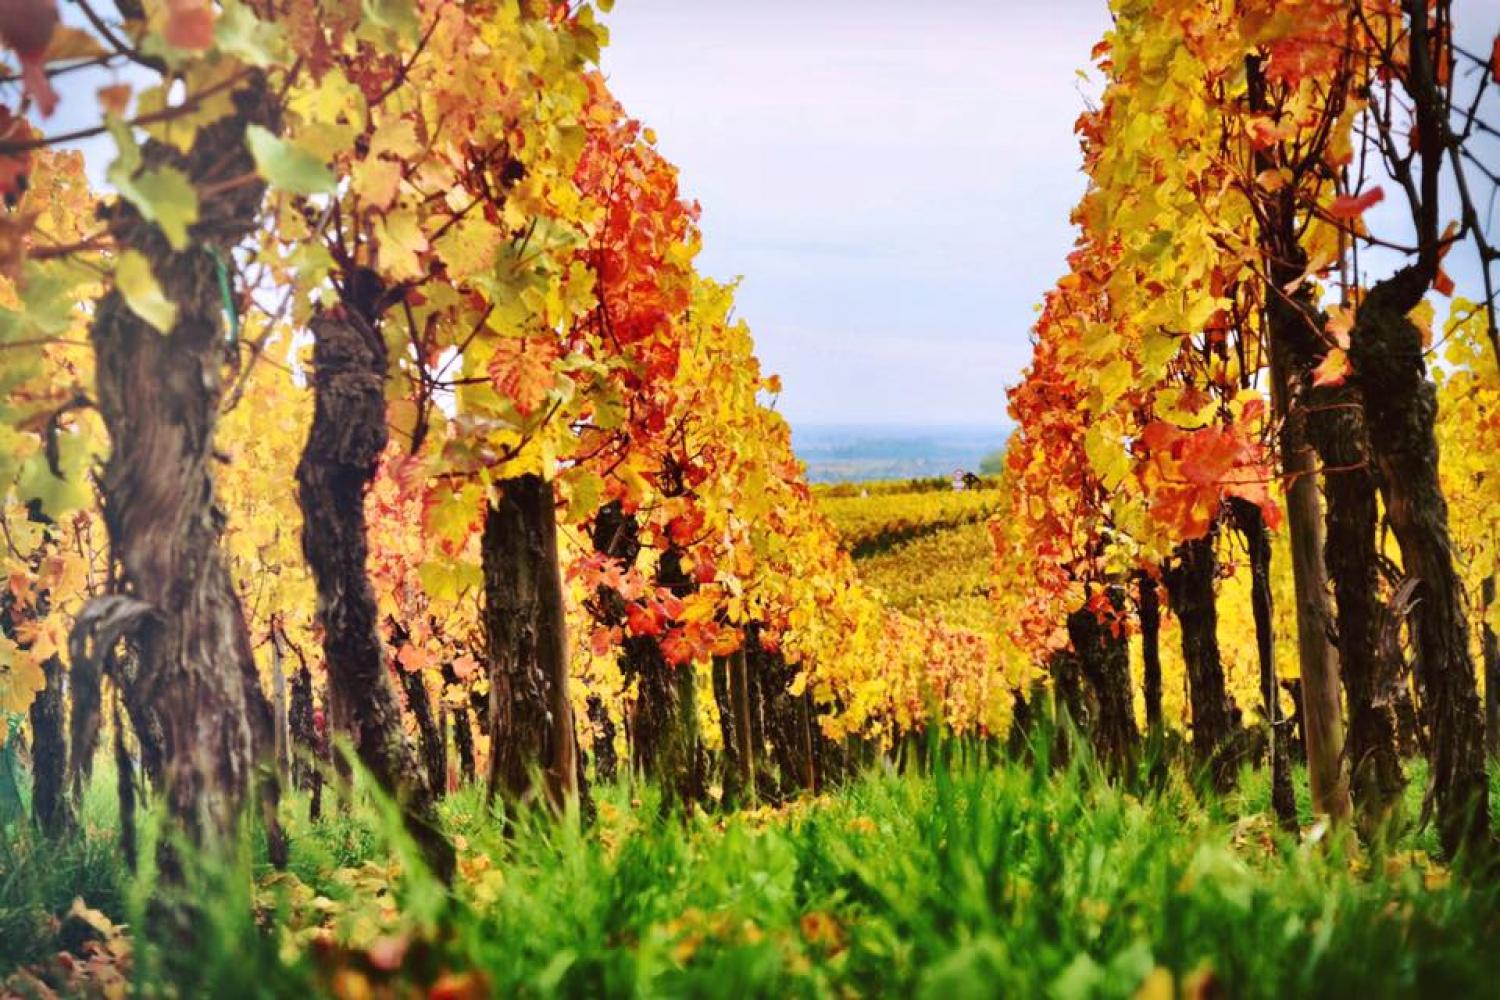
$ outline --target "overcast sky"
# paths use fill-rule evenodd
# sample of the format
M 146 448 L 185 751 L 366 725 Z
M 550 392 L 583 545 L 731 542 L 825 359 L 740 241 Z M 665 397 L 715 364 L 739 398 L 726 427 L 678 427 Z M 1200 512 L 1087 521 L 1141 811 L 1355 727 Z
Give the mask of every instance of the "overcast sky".
M 735 4 L 696 0 L 619 0 L 603 67 L 628 111 L 655 129 L 664 153 L 681 167 L 685 194 L 702 202 L 705 245 L 699 266 L 715 278 L 744 277 L 738 311 L 751 323 L 763 361 L 785 377 L 781 410 L 795 423 L 999 424 L 1004 420 L 1004 390 L 1027 360 L 1034 304 L 1062 271 L 1073 237 L 1067 214 L 1084 187 L 1072 125 L 1091 87 L 1075 75 L 1108 25 L 1104 0 L 1061 0 L 1040 4 L 1010 0 L 832 0 Z

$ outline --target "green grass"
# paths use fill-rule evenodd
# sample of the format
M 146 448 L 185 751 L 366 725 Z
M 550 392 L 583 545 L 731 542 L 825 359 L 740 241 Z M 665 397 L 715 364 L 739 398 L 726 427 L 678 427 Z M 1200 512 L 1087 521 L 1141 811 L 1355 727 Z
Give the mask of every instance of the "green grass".
M 55 931 L 48 919 L 65 911 L 75 897 L 84 897 L 90 905 L 121 914 L 125 905 L 123 867 L 116 839 L 118 811 L 114 790 L 114 769 L 109 766 L 107 775 L 99 772 L 88 785 L 80 811 L 79 835 L 60 845 L 33 836 L 29 828 L 0 829 L 0 975 L 22 961 L 32 961 L 44 955 L 54 943 Z
M 472 790 L 449 799 L 446 819 L 459 838 L 461 879 L 451 901 L 411 865 L 392 864 L 391 824 L 368 805 L 320 825 L 294 824 L 291 874 L 273 875 L 263 862 L 242 861 L 260 880 L 253 900 L 246 875 L 197 874 L 198 949 L 137 942 L 138 975 L 151 993 L 165 980 L 219 995 L 320 994 L 356 979 L 427 986 L 444 973 L 482 973 L 485 988 L 503 995 L 713 995 L 1132 996 L 1147 982 L 1213 981 L 1233 996 L 1380 996 L 1486 993 L 1500 971 L 1500 893 L 1494 883 L 1452 874 L 1404 848 L 1386 859 L 1361 856 L 1326 838 L 1311 844 L 1284 839 L 1264 819 L 1265 781 L 1250 773 L 1237 795 L 1203 804 L 1176 773 L 1135 794 L 1107 785 L 1082 766 L 1055 772 L 1040 766 L 962 760 L 923 775 L 874 770 L 839 792 L 776 812 L 662 818 L 649 790 L 604 789 L 599 824 L 586 833 L 536 817 L 519 817 L 509 839 Z M 0 971 L 37 957 L 45 943 L 14 937 L 10 928 L 65 909 L 77 893 L 118 920 L 144 923 L 154 887 L 125 876 L 102 831 L 69 848 L 5 847 L 0 895 Z

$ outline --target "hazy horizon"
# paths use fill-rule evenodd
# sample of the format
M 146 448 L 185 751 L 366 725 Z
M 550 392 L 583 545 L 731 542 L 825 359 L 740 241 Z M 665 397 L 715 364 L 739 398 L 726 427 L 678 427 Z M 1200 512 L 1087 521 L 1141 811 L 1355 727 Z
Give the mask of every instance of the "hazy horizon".
M 1002 449 L 1011 428 L 1005 425 L 961 424 L 950 425 L 882 422 L 826 423 L 793 421 L 792 438 L 794 452 L 807 465 L 809 481 L 821 483 L 918 478 L 950 475 L 956 468 L 976 473 L 984 458 Z

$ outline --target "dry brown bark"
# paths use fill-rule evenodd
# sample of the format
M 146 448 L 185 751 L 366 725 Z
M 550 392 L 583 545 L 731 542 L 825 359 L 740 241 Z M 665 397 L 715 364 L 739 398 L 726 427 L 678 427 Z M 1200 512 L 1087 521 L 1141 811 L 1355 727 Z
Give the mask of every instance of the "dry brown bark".
M 1304 518 L 1290 518 L 1294 559 L 1301 554 L 1309 584 L 1317 584 L 1316 593 L 1303 594 L 1299 584 L 1299 630 L 1317 630 L 1323 634 L 1304 636 L 1306 644 L 1328 644 L 1327 591 L 1330 577 L 1335 601 L 1334 628 L 1338 658 L 1334 675 L 1310 676 L 1303 663 L 1306 746 L 1316 811 L 1339 817 L 1347 812 L 1346 780 L 1350 781 L 1359 812 L 1359 825 L 1368 834 L 1385 824 L 1400 801 L 1403 785 L 1390 692 L 1394 684 L 1394 665 L 1380 653 L 1376 490 L 1359 393 L 1353 385 L 1315 387 L 1310 374 L 1328 351 L 1318 335 L 1325 323 L 1305 287 L 1290 297 L 1279 293 L 1268 312 L 1289 413 L 1283 429 L 1283 456 L 1304 441 L 1321 461 L 1326 518 L 1315 532 Z M 1293 282 L 1306 263 L 1300 247 L 1293 241 L 1289 260 L 1272 264 L 1272 281 Z M 1341 752 L 1343 741 L 1337 681 L 1341 681 L 1349 699 L 1348 747 Z M 1289 513 L 1300 511 L 1302 503 L 1316 509 L 1316 496 L 1293 497 L 1296 484 L 1289 488 Z M 1313 467 L 1309 456 L 1304 470 L 1285 470 L 1313 484 Z M 1340 755 L 1352 763 L 1346 779 Z
M 624 678 L 637 684 L 630 743 L 632 768 L 660 785 L 665 804 L 676 802 L 686 804 L 702 801 L 705 792 L 704 763 L 697 723 L 695 673 L 691 664 L 675 665 L 669 663 L 656 636 L 626 635 L 619 664 Z M 613 502 L 600 510 L 595 519 L 593 538 L 596 551 L 622 562 L 628 568 L 635 565 L 641 553 L 637 520 Z M 673 547 L 660 555 L 655 582 L 681 598 L 691 592 L 693 584 L 681 566 L 681 553 Z M 618 626 L 625 621 L 625 607 L 616 594 L 601 591 L 595 602 L 603 623 Z
M 1294 791 L 1290 769 L 1287 728 L 1281 714 L 1280 695 L 1275 660 L 1274 602 L 1271 584 L 1272 549 L 1268 530 L 1260 506 L 1239 498 L 1232 498 L 1229 507 L 1234 522 L 1245 540 L 1252 572 L 1252 609 L 1255 626 L 1260 688 L 1267 727 L 1273 809 L 1283 829 L 1297 831 L 1298 823 Z
M 1358 828 L 1369 839 L 1398 818 L 1405 782 L 1401 764 L 1395 707 L 1399 682 L 1396 659 L 1382 653 L 1379 635 L 1381 621 L 1377 496 L 1357 390 L 1348 385 L 1326 390 L 1314 402 L 1322 412 L 1314 424 L 1314 441 L 1325 468 L 1324 491 L 1327 506 L 1325 560 L 1332 580 L 1337 611 L 1336 628 L 1342 678 L 1348 701 L 1347 759 Z
M 713 666 L 713 688 L 719 711 L 724 761 L 724 801 L 726 805 L 737 805 L 744 801 L 753 801 L 757 793 L 755 777 L 757 771 L 750 715 L 750 688 L 748 676 L 748 659 L 743 643 L 741 648 L 726 656 L 715 658 Z M 750 641 L 747 633 L 744 643 Z
M 537 799 L 532 772 L 541 771 L 545 798 L 559 812 L 579 794 L 578 749 L 575 724 L 568 692 L 568 657 L 561 574 L 558 558 L 555 501 L 551 482 L 530 474 L 502 481 L 487 512 L 482 543 L 485 590 L 484 622 L 491 670 L 491 692 L 488 729 L 491 736 L 489 794 L 522 804 Z
M 1053 690 L 1053 718 L 1055 725 L 1053 733 L 1052 762 L 1056 765 L 1066 765 L 1073 757 L 1073 740 L 1088 733 L 1092 725 L 1093 709 L 1092 700 L 1085 684 L 1078 655 L 1072 649 L 1061 649 L 1052 653 L 1047 663 Z
M 1143 571 L 1137 577 L 1138 596 L 1137 610 L 1142 642 L 1143 672 L 1142 682 L 1148 733 L 1159 734 L 1162 728 L 1162 680 L 1160 654 L 1160 602 L 1157 582 L 1150 574 Z
M 1124 775 L 1133 762 L 1139 741 L 1139 735 L 1133 712 L 1133 698 L 1130 684 L 1128 643 L 1123 632 L 1117 634 L 1090 609 L 1082 608 L 1069 615 L 1067 629 L 1081 669 L 1093 692 L 1093 715 L 1090 733 L 1097 756 L 1114 775 Z M 1111 588 L 1110 595 L 1117 609 L 1123 605 L 1122 588 Z
M 1450 855 L 1465 847 L 1487 850 L 1491 836 L 1482 721 L 1474 665 L 1469 646 L 1469 618 L 1466 594 L 1456 571 L 1448 522 L 1448 509 L 1438 476 L 1439 457 L 1434 428 L 1437 414 L 1436 389 L 1427 377 L 1421 330 L 1408 317 L 1430 283 L 1425 267 L 1413 264 L 1371 288 L 1359 307 L 1351 337 L 1350 355 L 1363 406 L 1388 522 L 1400 546 L 1404 573 L 1418 582 L 1409 619 L 1416 652 L 1416 670 L 1424 696 L 1422 709 L 1431 735 L 1432 781 L 1441 843 Z
M 424 677 L 420 671 L 401 670 L 399 674 L 402 688 L 406 696 L 408 710 L 416 721 L 419 736 L 420 758 L 435 798 L 440 800 L 446 795 L 447 773 L 446 717 L 440 704 L 434 716 L 433 702 Z
M 1228 791 L 1234 784 L 1238 759 L 1234 750 L 1237 734 L 1227 690 L 1217 636 L 1216 576 L 1217 562 L 1214 548 L 1216 531 L 1211 531 L 1206 537 L 1180 544 L 1164 577 L 1172 608 L 1180 624 L 1183 657 L 1187 673 L 1192 720 L 1192 745 L 1199 762 L 1209 768 L 1214 785 L 1220 791 Z
M 81 649 L 92 634 L 107 648 L 128 634 L 139 659 L 131 717 L 160 730 L 163 797 L 177 827 L 189 842 L 213 854 L 232 851 L 240 818 L 261 770 L 262 804 L 273 835 L 273 858 L 285 855 L 276 835 L 272 713 L 257 676 L 243 613 L 219 547 L 224 518 L 213 497 L 214 434 L 224 387 L 222 373 L 234 347 L 226 340 L 221 286 L 229 253 L 257 224 L 264 185 L 240 182 L 256 171 L 243 137 L 249 124 L 278 129 L 277 111 L 264 79 L 256 74 L 234 95 L 235 112 L 199 131 L 188 153 L 151 141 L 142 148 L 146 167 L 174 165 L 199 189 L 219 185 L 224 193 L 203 201 L 185 247 L 179 251 L 125 199 L 117 200 L 105 213 L 116 247 L 141 252 L 178 315 L 170 330 L 160 333 L 128 308 L 119 292 L 111 289 L 97 304 L 90 334 L 96 357 L 96 404 L 111 438 L 111 453 L 100 479 L 104 519 L 120 571 L 119 592 L 79 617 Z M 99 660 L 110 650 L 95 648 Z
M 1407 618 L 1416 656 L 1415 671 L 1430 736 L 1431 786 L 1441 844 L 1450 857 L 1464 851 L 1493 854 L 1482 718 L 1471 650 L 1467 596 L 1456 570 L 1446 501 L 1441 488 L 1436 437 L 1437 393 L 1427 374 L 1423 334 L 1410 315 L 1439 277 L 1446 243 L 1439 230 L 1444 217 L 1442 172 L 1451 158 L 1470 239 L 1487 246 L 1463 181 L 1462 142 L 1452 132 L 1453 92 L 1442 79 L 1441 66 L 1453 56 L 1448 4 L 1439 4 L 1435 14 L 1426 0 L 1403 0 L 1404 57 L 1381 67 L 1380 81 L 1404 90 L 1414 121 L 1400 136 L 1389 118 L 1374 118 L 1379 151 L 1406 198 L 1415 232 L 1413 262 L 1374 284 L 1357 302 L 1349 349 L 1353 385 L 1361 395 L 1369 445 L 1388 522 L 1398 542 L 1411 596 Z M 1485 283 L 1490 280 L 1488 254 L 1481 252 Z
M 316 409 L 296 475 L 303 516 L 302 547 L 318 588 L 318 612 L 331 696 L 338 709 L 333 718 L 352 741 L 356 755 L 387 794 L 398 800 L 406 826 L 433 872 L 446 882 L 452 879 L 455 853 L 440 828 L 432 779 L 422 767 L 406 734 L 379 629 L 377 600 L 367 572 L 368 542 L 364 500 L 388 441 L 384 388 L 387 371 L 387 348 L 372 319 L 355 308 L 344 306 L 314 317 L 313 388 Z
M 754 670 L 761 682 L 762 711 L 769 759 L 775 764 L 779 779 L 779 796 L 788 798 L 800 791 L 815 791 L 819 786 L 816 743 L 822 734 L 814 734 L 808 706 L 804 698 L 793 694 L 790 690 L 798 670 L 779 653 L 761 648 L 756 651 Z M 918 740 L 918 750 L 922 749 L 924 741 Z
M 472 783 L 476 778 L 474 739 L 471 716 L 467 702 L 469 696 L 451 662 L 444 662 L 442 669 L 444 699 L 449 701 L 449 711 L 451 715 L 454 746 L 457 757 L 458 780 L 461 787 Z M 450 692 L 457 692 L 462 700 L 450 700 Z
M 65 671 L 61 657 L 51 656 L 43 663 L 44 687 L 36 696 L 29 710 L 32 734 L 31 750 L 32 764 L 32 812 L 34 821 L 41 832 L 51 838 L 60 837 L 72 827 L 73 818 L 67 793 L 67 744 L 65 735 L 66 711 L 63 686 Z

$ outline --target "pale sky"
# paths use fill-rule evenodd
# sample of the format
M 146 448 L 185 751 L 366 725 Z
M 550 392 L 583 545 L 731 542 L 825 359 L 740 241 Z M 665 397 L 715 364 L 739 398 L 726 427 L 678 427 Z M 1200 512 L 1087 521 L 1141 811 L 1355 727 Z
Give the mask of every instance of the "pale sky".
M 702 203 L 705 244 L 699 267 L 720 280 L 743 276 L 738 313 L 752 324 L 762 361 L 785 378 L 779 408 L 796 424 L 1000 425 L 1006 422 L 1004 393 L 1028 360 L 1035 304 L 1062 273 L 1075 236 L 1067 216 L 1085 188 L 1073 123 L 1100 81 L 1077 75 L 1109 23 L 1106 0 L 759 0 L 617 0 L 602 66 L 628 112 L 656 130 L 663 152 L 681 168 L 684 194 Z M 99 74 L 69 76 L 50 133 L 94 122 Z M 1484 52 L 1500 23 L 1500 0 L 1458 0 L 1455 11 L 1462 43 Z M 1462 292 L 1478 295 L 1472 248 L 1463 247 L 1447 263 Z M 1383 233 L 1401 233 L 1404 208 L 1391 199 L 1367 217 Z M 97 183 L 113 153 L 108 138 L 86 144 Z M 1361 257 L 1370 279 L 1389 268 L 1379 252 Z M 1500 154 L 1491 141 L 1478 147 L 1493 168 Z M 1492 234 L 1500 208 L 1483 191 Z M 66 3 L 65 20 L 79 17 Z
M 630 113 L 656 130 L 662 150 L 681 168 L 684 194 L 702 202 L 705 244 L 699 267 L 716 278 L 743 276 L 738 312 L 751 324 L 762 360 L 785 378 L 780 408 L 794 423 L 998 424 L 1004 421 L 1004 391 L 1027 361 L 1034 305 L 1061 273 L 1074 236 L 1067 214 L 1084 189 L 1073 123 L 1095 86 L 1076 76 L 1109 23 L 1104 0 L 1061 0 L 1042 4 L 1012 0 L 837 0 L 730 3 L 717 0 L 621 0 L 607 19 L 613 36 L 602 60 L 613 90 Z

